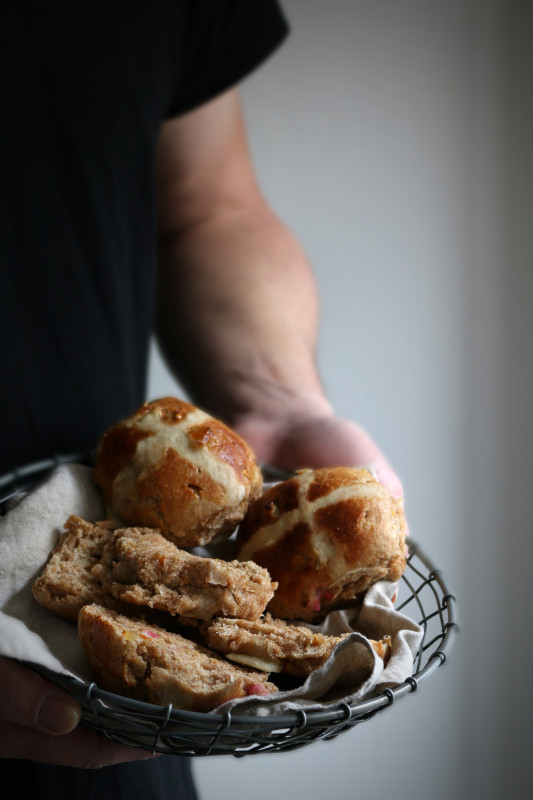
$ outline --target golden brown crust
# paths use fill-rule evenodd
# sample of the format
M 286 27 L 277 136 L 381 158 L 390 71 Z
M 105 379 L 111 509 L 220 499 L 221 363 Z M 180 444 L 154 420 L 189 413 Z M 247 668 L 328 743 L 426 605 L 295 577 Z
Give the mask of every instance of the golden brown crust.
M 171 633 L 158 626 L 128 617 L 96 605 L 88 605 L 81 610 L 78 619 L 79 636 L 95 680 L 102 689 L 160 705 L 172 704 L 181 709 L 204 712 L 210 711 L 226 701 L 252 695 L 266 695 L 277 691 L 277 687 L 268 681 L 266 675 L 233 665 L 221 656 L 175 633 Z
M 271 488 L 251 504 L 247 517 L 240 526 L 237 537 L 237 555 L 239 559 L 252 560 L 266 568 L 279 586 L 268 608 L 273 615 L 280 618 L 319 621 L 331 610 L 354 605 L 370 585 L 379 580 L 398 581 L 405 568 L 405 549 L 406 526 L 402 505 L 367 470 L 333 467 L 314 470 L 302 470 L 293 477 Z
M 167 397 L 144 404 L 129 417 L 106 431 L 98 445 L 95 462 L 94 481 L 101 488 L 108 511 L 124 525 L 158 528 L 163 534 L 183 547 L 202 545 L 229 535 L 243 518 L 251 500 L 260 495 L 262 488 L 262 476 L 251 449 L 242 438 L 224 424 L 190 404 L 177 398 Z

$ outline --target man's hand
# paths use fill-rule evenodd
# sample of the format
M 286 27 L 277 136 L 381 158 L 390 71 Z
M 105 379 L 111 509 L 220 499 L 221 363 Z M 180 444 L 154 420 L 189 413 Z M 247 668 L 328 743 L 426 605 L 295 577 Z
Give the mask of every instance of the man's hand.
M 347 466 L 366 467 L 373 471 L 379 481 L 397 498 L 403 498 L 403 488 L 400 480 L 385 457 L 371 437 L 360 427 L 353 422 L 332 415 L 302 416 L 299 420 L 286 421 L 271 419 L 265 420 L 249 416 L 234 423 L 233 428 L 247 440 L 254 450 L 259 461 L 290 471 L 305 467 L 316 468 L 330 466 Z
M 85 729 L 77 727 L 80 719 L 80 708 L 78 703 L 68 695 L 30 670 L 12 661 L 0 658 L 0 757 L 27 759 L 47 763 L 86 768 L 96 768 L 122 762 L 150 758 L 149 752 L 109 742 L 104 737 Z

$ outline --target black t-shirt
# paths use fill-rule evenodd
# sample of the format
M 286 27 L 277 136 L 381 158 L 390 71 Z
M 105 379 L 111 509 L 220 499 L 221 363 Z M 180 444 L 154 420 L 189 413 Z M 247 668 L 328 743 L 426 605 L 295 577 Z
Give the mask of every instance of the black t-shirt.
M 0 4 L 0 272 L 1 387 L 0 394 L 0 474 L 36 459 L 91 449 L 104 429 L 132 411 L 145 397 L 146 368 L 152 317 L 156 252 L 154 197 L 154 150 L 157 136 L 164 119 L 193 109 L 236 83 L 266 58 L 285 37 L 287 25 L 277 4 L 270 0 L 15 0 Z

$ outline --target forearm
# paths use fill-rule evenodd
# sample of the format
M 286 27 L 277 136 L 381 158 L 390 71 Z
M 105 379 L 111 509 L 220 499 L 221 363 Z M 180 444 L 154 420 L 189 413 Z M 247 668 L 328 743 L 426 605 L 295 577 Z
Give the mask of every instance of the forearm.
M 160 249 L 160 277 L 157 314 L 157 329 L 164 356 L 196 402 L 233 424 L 249 415 L 271 418 L 297 418 L 305 407 L 308 414 L 324 415 L 331 412 L 318 376 L 315 359 L 318 318 L 318 304 L 315 282 L 306 257 L 294 237 L 261 200 L 249 207 L 232 209 L 204 219 L 163 239 Z
M 373 468 L 396 494 L 401 494 L 401 485 L 373 440 L 356 424 L 336 417 L 325 395 L 316 365 L 316 346 L 319 311 L 315 281 L 304 252 L 290 231 L 277 219 L 261 194 L 250 160 L 237 91 L 231 91 L 184 117 L 166 123 L 159 138 L 157 160 L 158 227 L 160 234 L 159 260 L 160 264 L 156 327 L 164 357 L 195 403 L 227 422 L 251 444 L 259 460 L 290 470 L 305 466 L 366 465 Z

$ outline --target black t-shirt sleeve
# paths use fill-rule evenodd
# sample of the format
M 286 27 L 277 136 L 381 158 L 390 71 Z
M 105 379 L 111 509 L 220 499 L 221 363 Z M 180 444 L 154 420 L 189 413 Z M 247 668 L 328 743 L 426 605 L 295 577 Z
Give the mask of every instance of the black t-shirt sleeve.
M 179 115 L 201 105 L 237 84 L 272 54 L 288 35 L 289 26 L 277 0 L 192 0 L 188 6 L 186 22 L 177 69 L 177 85 L 167 112 L 168 117 Z

